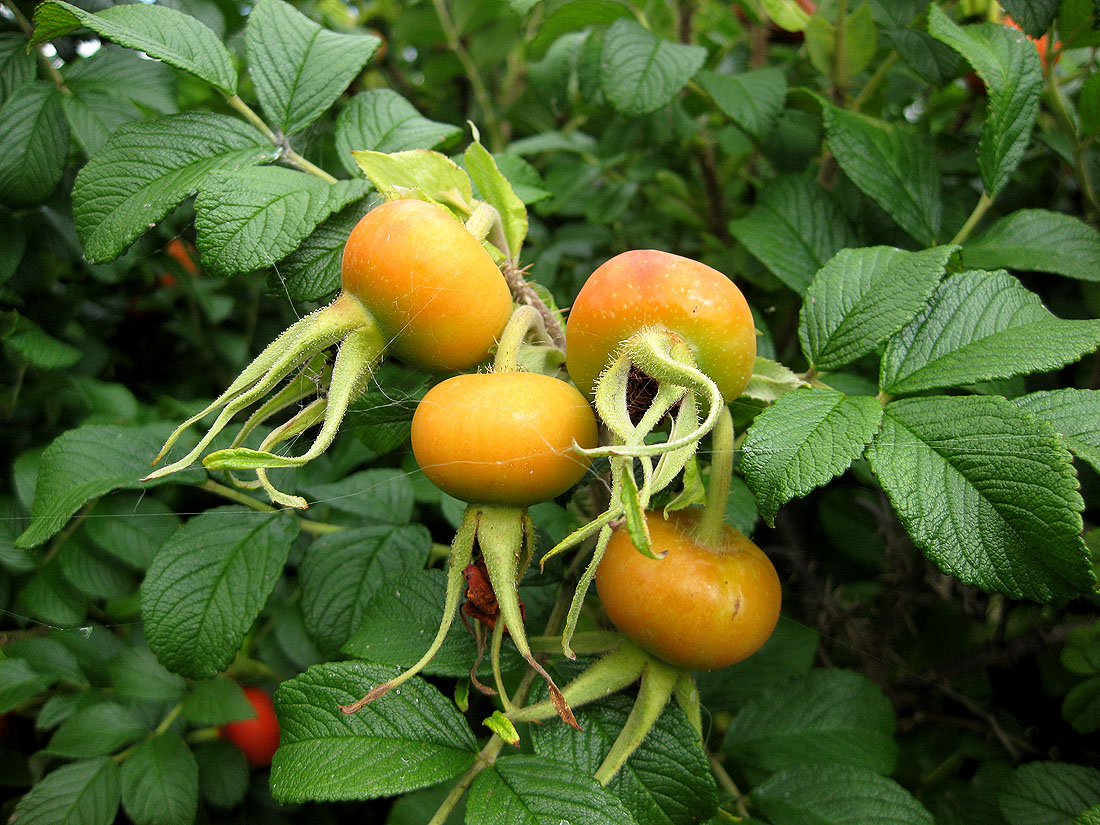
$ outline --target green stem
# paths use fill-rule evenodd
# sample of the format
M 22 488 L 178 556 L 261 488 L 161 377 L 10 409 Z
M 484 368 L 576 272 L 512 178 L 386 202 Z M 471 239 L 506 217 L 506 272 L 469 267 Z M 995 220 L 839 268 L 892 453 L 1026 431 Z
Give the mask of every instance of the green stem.
M 747 819 L 749 815 L 743 800 L 743 795 L 719 759 L 708 748 L 707 755 L 713 773 L 720 787 L 734 798 L 734 803 L 739 816 Z
M 243 117 L 275 145 L 281 145 L 281 140 L 259 115 L 241 99 L 237 94 L 232 95 L 226 95 L 226 99 L 230 106 L 240 113 Z
M 482 770 L 492 765 L 502 749 L 504 742 L 500 737 L 494 734 L 476 757 L 473 764 L 452 788 L 427 825 L 442 825 L 446 820 Z
M 712 451 L 710 475 L 704 512 L 695 530 L 695 537 L 703 547 L 716 547 L 720 542 L 726 519 L 726 508 L 730 488 L 734 454 L 734 427 L 728 406 L 724 404 L 712 434 Z
M 843 105 L 846 82 L 846 58 L 845 54 L 846 46 L 844 35 L 845 21 L 847 14 L 847 0 L 837 0 L 837 10 L 834 39 L 833 69 L 831 80 L 834 88 L 834 102 L 838 105 Z
M 282 154 L 282 158 L 301 171 L 315 176 L 331 184 L 337 183 L 338 179 L 326 171 L 315 165 L 293 150 L 287 147 Z
M 1052 107 L 1052 111 L 1061 130 L 1070 141 L 1073 149 L 1075 170 L 1083 196 L 1091 209 L 1096 215 L 1100 215 L 1100 201 L 1092 181 L 1087 164 L 1086 146 L 1080 139 L 1077 128 L 1070 114 L 1069 107 L 1058 81 L 1054 73 L 1055 69 L 1053 55 L 1049 55 L 1044 71 Z
M 898 61 L 899 55 L 896 50 L 883 60 L 864 86 L 850 107 L 855 111 L 860 111 L 885 80 L 891 67 Z
M 993 200 L 984 190 L 978 202 L 962 227 L 951 241 L 951 243 L 956 245 L 961 244 L 969 237 L 973 230 L 989 209 L 993 205 Z
M 261 512 L 270 513 L 277 512 L 279 508 L 274 507 L 240 491 L 210 479 L 197 486 L 198 488 L 251 508 Z M 300 526 L 302 530 L 313 535 L 323 535 L 347 529 L 340 525 L 299 518 Z
M 71 95 L 72 93 L 65 83 L 64 78 L 50 60 L 43 50 L 42 44 L 38 44 L 35 48 L 36 55 L 39 62 L 49 76 L 51 80 L 63 94 Z M 9 2 L 3 4 L 12 14 L 17 23 L 27 36 L 33 38 L 34 26 L 22 13 L 14 2 Z
M 515 309 L 500 338 L 493 366 L 493 372 L 516 372 L 518 364 L 518 355 L 520 348 L 530 332 L 535 329 L 542 338 L 549 339 L 541 314 L 532 306 L 520 306 Z
M 476 62 L 462 43 L 461 36 L 446 6 L 445 0 L 432 0 L 449 46 L 461 63 L 470 83 L 490 136 L 490 151 L 500 151 L 503 143 L 503 137 L 500 120 L 497 116 L 487 85 Z
M 667 704 L 683 671 L 650 656 L 642 676 L 638 694 L 627 720 L 604 760 L 595 773 L 594 778 L 602 785 L 606 786 L 640 745 L 647 735 Z
M 140 742 L 136 743 L 125 749 L 115 754 L 111 759 L 117 763 L 121 763 L 135 751 L 145 742 L 152 740 L 162 735 L 167 731 L 182 712 L 183 706 L 182 702 L 174 706 L 156 728 L 152 731 Z
M 498 620 L 493 629 L 491 644 L 490 661 L 495 684 L 505 715 L 512 710 L 512 705 L 504 686 L 500 660 L 501 647 L 505 625 L 503 621 Z

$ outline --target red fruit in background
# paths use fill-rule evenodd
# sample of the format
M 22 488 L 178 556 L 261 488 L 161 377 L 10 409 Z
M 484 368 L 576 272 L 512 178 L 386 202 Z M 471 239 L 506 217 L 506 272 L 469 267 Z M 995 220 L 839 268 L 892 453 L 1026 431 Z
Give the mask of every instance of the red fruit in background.
M 274 754 L 279 745 L 280 731 L 272 699 L 266 691 L 257 687 L 244 687 L 243 692 L 257 713 L 257 717 L 241 720 L 224 725 L 220 730 L 222 737 L 236 744 L 243 752 L 248 762 L 255 767 L 265 767 L 269 765 Z

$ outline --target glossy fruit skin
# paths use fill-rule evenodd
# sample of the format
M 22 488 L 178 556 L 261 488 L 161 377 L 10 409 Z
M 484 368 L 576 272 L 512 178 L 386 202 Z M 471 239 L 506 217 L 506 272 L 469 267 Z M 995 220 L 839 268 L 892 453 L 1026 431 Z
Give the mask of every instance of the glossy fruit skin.
M 586 472 L 591 460 L 571 449 L 574 442 L 587 449 L 597 445 L 597 420 L 588 402 L 571 384 L 542 374 L 521 371 L 456 375 L 433 387 L 420 402 L 413 416 L 411 438 L 414 455 L 426 477 L 442 490 L 464 502 L 524 507 L 554 498 L 576 484 Z
M 220 727 L 221 736 L 237 745 L 241 749 L 250 765 L 254 767 L 265 767 L 269 765 L 275 752 L 279 745 L 280 730 L 273 702 L 269 694 L 261 688 L 249 686 L 243 688 L 244 694 L 257 713 L 257 717 L 236 721 Z
M 667 521 L 658 510 L 646 513 L 654 550 L 668 554 L 658 561 L 639 554 L 623 526 L 613 534 L 596 574 L 597 589 L 608 617 L 631 640 L 663 660 L 688 670 L 714 670 L 741 661 L 757 651 L 768 640 L 779 618 L 782 588 L 772 562 L 752 541 L 727 524 L 718 550 L 702 547 L 691 535 L 702 511 L 694 509 L 671 513 Z
M 752 375 L 756 353 L 756 332 L 751 312 L 741 291 L 724 274 L 692 259 L 657 250 L 634 250 L 617 255 L 596 269 L 579 292 L 568 317 L 566 333 L 568 342 L 567 367 L 571 378 L 583 392 L 593 398 L 595 383 L 623 341 L 644 328 L 660 325 L 686 339 L 699 368 L 715 381 L 727 402 L 740 395 Z
M 414 366 L 433 371 L 465 370 L 485 360 L 513 310 L 512 298 L 502 274 L 485 248 L 455 219 L 442 208 L 424 201 L 405 199 L 383 203 L 366 214 L 351 232 L 342 257 L 342 285 L 344 292 L 356 298 L 375 319 L 390 342 L 391 353 Z

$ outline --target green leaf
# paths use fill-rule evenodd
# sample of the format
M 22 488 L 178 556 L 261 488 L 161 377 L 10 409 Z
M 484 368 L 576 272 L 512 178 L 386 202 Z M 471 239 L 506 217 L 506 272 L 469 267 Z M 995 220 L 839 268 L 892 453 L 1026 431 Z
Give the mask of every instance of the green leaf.
M 387 581 L 362 610 L 361 623 L 343 647 L 341 652 L 381 665 L 396 665 L 406 668 L 415 664 L 428 649 L 443 618 L 445 602 L 446 576 L 440 569 L 410 571 Z M 442 646 L 433 659 L 423 669 L 424 674 L 457 677 L 468 676 L 477 658 L 477 646 L 474 638 L 461 621 L 454 621 Z M 506 671 L 518 662 L 517 655 L 505 647 L 508 656 L 502 662 Z
M 1062 704 L 1061 711 L 1063 718 L 1081 735 L 1093 733 L 1100 729 L 1100 676 L 1093 676 L 1075 685 L 1068 691 Z
M 2 32 L 0 36 L 0 106 L 4 103 L 14 92 L 32 82 L 36 75 L 36 63 L 34 54 L 27 51 L 27 38 L 22 34 L 14 32 Z
M 51 739 L 46 749 L 49 754 L 73 758 L 84 758 L 111 754 L 147 735 L 149 731 L 131 711 L 114 702 L 99 702 L 74 713 L 60 726 Z
M 1073 821 L 1073 825 L 1100 825 L 1100 805 L 1097 805 L 1078 815 Z
M 612 23 L 620 18 L 630 17 L 632 13 L 630 6 L 617 0 L 571 0 L 555 7 L 547 14 L 529 48 L 532 57 L 541 57 L 561 35 L 571 32 Z
M 356 516 L 368 523 L 372 522 L 388 525 L 404 525 L 410 522 L 413 515 L 414 495 L 412 483 L 405 472 L 391 468 L 378 468 L 363 471 L 349 475 L 337 482 L 310 486 L 306 490 L 316 502 Z
M 382 455 L 392 452 L 408 442 L 411 432 L 411 422 L 419 399 L 427 390 L 427 381 L 423 373 L 412 373 L 403 369 L 384 366 L 375 372 L 372 387 L 362 394 L 351 404 L 343 425 L 365 446 L 374 453 Z
M 176 86 L 177 75 L 165 63 L 147 59 L 135 51 L 102 43 L 100 49 L 89 58 L 65 65 L 61 70 L 66 86 L 76 93 L 93 92 L 105 93 L 138 104 L 143 108 L 166 114 L 177 111 Z
M 876 399 L 866 396 L 849 397 L 832 389 L 812 388 L 786 394 L 759 415 L 748 431 L 742 446 L 741 472 L 756 498 L 760 515 L 772 525 L 778 508 L 790 499 L 802 496 L 847 470 L 853 461 L 860 457 L 877 430 L 882 416 L 882 408 Z
M 1017 767 L 999 789 L 998 799 L 1000 809 L 1009 825 L 1073 825 L 1074 818 L 1094 805 L 1100 794 L 1100 770 L 1080 765 L 1049 762 L 1034 762 Z
M 264 111 L 279 131 L 289 135 L 302 131 L 326 111 L 362 70 L 381 44 L 379 37 L 362 34 L 339 34 L 325 29 L 282 0 L 261 0 L 248 16 L 245 38 L 250 75 Z
M 841 249 L 860 245 L 858 237 L 842 211 L 828 193 L 810 179 L 802 176 L 778 177 L 766 187 L 749 213 L 729 223 L 730 232 L 781 281 L 796 292 L 803 293 L 818 270 Z
M 36 697 L 57 681 L 58 675 L 44 674 L 34 669 L 24 658 L 1 658 L 0 663 L 0 713 L 7 713 L 27 701 Z
M 83 357 L 81 350 L 50 335 L 32 321 L 13 311 L 7 318 L 0 316 L 5 328 L 0 333 L 0 337 L 6 349 L 17 354 L 31 365 L 43 369 L 65 369 L 78 363 Z
M 1100 472 L 1100 391 L 1069 388 L 1059 390 L 1038 392 L 1017 398 L 1012 401 L 1022 409 L 1040 419 L 1049 422 L 1074 454 Z
M 1061 0 L 1001 0 L 1001 4 L 1015 22 L 1019 24 L 1026 33 L 1035 37 L 1040 36 L 1048 31 L 1052 25 L 1061 5 Z
M 69 131 L 62 112 L 60 100 L 61 95 L 56 86 L 46 81 L 34 81 L 16 90 L 0 108 L 0 201 L 19 206 L 41 203 L 50 197 L 60 181 L 65 165 L 69 141 Z
M 742 395 L 760 401 L 770 404 L 787 394 L 801 387 L 808 386 L 806 382 L 786 366 L 778 362 L 757 356 L 755 360 L 753 373 Z
M 74 220 L 89 262 L 98 263 L 112 260 L 122 254 L 133 241 L 185 199 L 195 193 L 205 178 L 216 169 L 234 169 L 264 163 L 277 157 L 277 148 L 265 142 L 259 132 L 237 118 L 204 112 L 189 112 L 148 121 L 122 125 L 78 173 L 73 190 Z M 126 181 L 126 186 L 118 186 L 120 180 Z
M 48 446 L 41 457 L 30 526 L 16 539 L 18 547 L 34 547 L 50 538 L 65 525 L 71 515 L 89 500 L 116 489 L 149 489 L 167 481 L 163 478 L 144 483 L 137 480 L 148 472 L 148 462 L 167 437 L 170 425 L 160 423 L 133 427 L 102 425 L 85 426 L 63 433 Z M 180 483 L 193 483 L 204 476 L 197 471 L 188 471 L 186 475 L 168 479 Z
M 363 201 L 357 201 L 334 214 L 322 223 L 292 252 L 275 266 L 269 280 L 269 290 L 288 297 L 291 301 L 318 301 L 340 290 L 343 251 L 352 230 L 367 211 Z
M 700 72 L 697 77 L 699 84 L 712 99 L 717 107 L 744 131 L 758 139 L 763 139 L 772 131 L 784 107 L 787 89 L 786 77 L 781 69 L 772 67 L 730 75 L 707 71 Z
M 954 50 L 929 35 L 925 29 L 925 13 L 929 0 L 907 0 L 907 2 L 876 2 L 871 6 L 875 21 L 888 43 L 896 49 L 903 60 L 925 80 L 937 86 L 942 86 L 957 76 L 957 68 L 961 59 Z
M 202 264 L 211 274 L 225 276 L 254 271 L 270 266 L 290 253 L 324 220 L 350 203 L 364 196 L 368 190 L 366 183 L 359 180 L 330 183 L 308 174 L 281 167 L 263 167 L 211 172 L 204 180 L 195 201 L 197 244 L 202 254 Z
M 1039 209 L 1027 209 L 1014 212 L 998 221 L 979 237 L 965 244 L 962 255 L 965 266 L 980 269 L 1004 268 L 1027 271 L 1050 272 L 1085 281 L 1100 282 L 1100 232 L 1076 217 Z
M 917 252 L 909 252 L 890 247 L 879 246 L 841 251 L 819 271 L 807 290 L 801 313 L 798 333 L 803 352 L 816 370 L 834 370 L 851 362 L 873 350 L 878 344 L 901 329 L 924 305 L 943 276 L 949 259 L 959 247 L 943 246 Z
M 812 64 L 825 76 L 835 76 L 846 85 L 856 75 L 865 69 L 875 54 L 877 46 L 877 33 L 870 5 L 865 2 L 845 17 L 843 26 L 845 47 L 838 65 L 836 53 L 836 27 L 822 15 L 811 16 L 805 29 L 805 42 Z
M 69 33 L 81 27 L 88 28 L 106 40 L 137 50 L 202 79 L 229 95 L 235 95 L 237 80 L 232 58 L 215 33 L 197 19 L 162 5 L 136 4 L 114 6 L 93 14 L 60 0 L 46 0 L 35 8 L 34 18 L 36 26 L 32 43 L 36 45 Z
M 0 234 L 0 286 L 3 286 L 19 267 L 27 247 L 27 232 L 22 222 L 9 219 L 5 232 Z
M 1100 45 L 1100 10 L 1096 10 L 1094 0 L 1063 0 L 1057 22 L 1057 29 L 1062 39 L 1063 48 L 1077 48 Z
M 353 714 L 343 714 L 337 706 L 357 700 L 372 688 L 396 674 L 392 669 L 354 662 L 320 664 L 281 685 L 274 695 L 282 732 L 281 746 L 272 761 L 271 795 L 281 803 L 317 800 L 369 799 L 403 793 L 455 777 L 472 764 L 477 746 L 469 726 L 448 699 L 422 679 L 414 678 Z
M 494 765 L 478 774 L 469 792 L 466 805 L 467 822 L 476 822 L 480 825 L 559 825 L 563 822 L 580 823 L 587 825 L 634 825 L 637 821 L 608 788 L 601 787 L 591 775 L 567 763 L 534 756 L 517 756 L 500 757 Z
M 33 617 L 46 624 L 62 628 L 75 627 L 85 620 L 88 605 L 86 598 L 69 583 L 62 574 L 59 562 L 54 558 L 37 571 L 33 577 L 23 586 L 19 595 L 19 604 Z
M 989 100 L 988 112 L 978 145 L 978 163 L 985 188 L 990 197 L 995 197 L 1003 188 L 1022 159 L 1038 114 L 1042 75 L 1040 61 L 1034 45 L 1019 32 L 1004 25 L 989 23 L 959 27 L 936 3 L 929 6 L 928 27 L 930 34 L 958 51 L 974 69 L 985 84 Z
M 104 497 L 98 502 L 92 515 L 85 523 L 84 529 L 89 539 L 98 547 L 117 559 L 137 569 L 144 570 L 149 566 L 158 548 L 179 526 L 180 520 L 173 510 L 159 500 L 139 493 L 120 493 Z
M 757 694 L 735 716 L 727 729 L 721 750 L 732 763 L 770 773 L 802 765 L 845 765 L 889 776 L 895 769 L 899 749 L 894 738 L 895 719 L 892 704 L 877 685 L 854 671 L 834 669 L 815 669 Z
M 194 821 L 198 805 L 198 766 L 190 748 L 178 733 L 166 732 L 142 744 L 123 761 L 121 769 L 121 796 L 124 809 L 135 825 L 191 825 Z
M 891 394 L 909 393 L 1055 369 L 1075 361 L 1100 346 L 1100 320 L 1064 320 L 1054 317 L 1038 297 L 1005 272 L 967 271 L 950 276 L 939 285 L 926 307 L 889 341 L 881 363 L 879 388 Z
M 60 549 L 57 558 L 63 576 L 74 588 L 92 600 L 100 600 L 124 598 L 133 592 L 137 583 L 130 571 L 121 568 L 108 556 L 96 548 L 88 546 L 80 536 L 66 541 Z
M 521 248 L 528 231 L 528 221 L 526 209 L 523 202 L 516 194 L 507 178 L 502 174 L 493 157 L 480 143 L 475 141 L 467 147 L 463 159 L 466 170 L 484 200 L 494 207 L 500 215 L 504 236 L 508 246 L 507 252 L 511 258 L 518 261 Z
M 454 189 L 465 202 L 472 200 L 472 184 L 467 174 L 453 160 L 438 152 L 421 149 L 413 149 L 389 154 L 373 151 L 353 151 L 352 155 L 360 169 L 387 201 L 401 198 L 418 196 L 437 201 L 446 193 Z
M 108 667 L 109 676 L 117 695 L 122 698 L 143 701 L 177 702 L 182 698 L 186 688 L 184 680 L 176 674 L 170 672 L 160 664 L 150 650 L 143 648 L 128 648 L 116 656 Z
M 404 573 L 422 568 L 426 562 L 432 542 L 429 532 L 420 524 L 402 527 L 374 526 L 344 531 L 317 539 L 310 545 L 299 567 L 303 617 L 311 635 L 325 654 L 334 654 L 362 624 L 365 611 L 375 593 Z
M 781 618 L 773 633 L 758 652 L 741 662 L 720 670 L 695 674 L 703 705 L 712 712 L 724 711 L 733 714 L 755 696 L 765 694 L 778 684 L 793 676 L 811 671 L 820 641 L 820 635 L 810 627 Z
M 810 20 L 810 15 L 797 0 L 762 0 L 763 9 L 768 19 L 784 30 L 791 32 L 803 32 Z
M 939 233 L 943 210 L 940 174 L 928 144 L 912 132 L 899 126 L 830 105 L 824 105 L 823 112 L 830 149 L 844 172 L 860 190 L 885 210 L 906 232 L 923 245 L 930 246 L 934 244 Z
M 27 792 L 15 807 L 12 818 L 22 825 L 110 825 L 115 821 L 120 799 L 119 766 L 110 758 L 97 758 L 70 763 L 54 770 Z
M 600 63 L 600 85 L 609 103 L 618 113 L 631 117 L 635 117 L 653 112 L 668 104 L 701 67 L 706 57 L 706 49 L 700 46 L 678 44 L 659 38 L 632 19 L 624 18 L 613 22 L 604 35 Z
M 94 89 L 76 90 L 73 94 L 63 96 L 61 100 L 63 112 L 74 137 L 86 156 L 91 156 L 103 146 L 114 131 L 124 123 L 142 119 L 142 113 L 134 103 L 109 91 Z
M 1005 399 L 992 396 L 918 397 L 888 404 L 879 433 L 867 452 L 872 468 L 915 544 L 941 569 L 966 583 L 1020 598 L 1047 601 L 1062 596 L 1076 596 L 1096 586 L 1088 551 L 1081 538 L 1083 504 L 1069 453 L 1049 424 L 1036 420 Z
M 752 790 L 752 798 L 772 825 L 848 825 L 853 822 L 862 825 L 932 825 L 933 817 L 912 795 L 895 781 L 863 769 L 838 765 L 816 765 L 796 767 L 776 774 Z
M 644 739 L 607 787 L 635 817 L 640 825 L 688 825 L 714 814 L 718 800 L 714 779 L 697 734 L 678 705 L 669 703 Z M 578 772 L 590 776 L 598 769 L 627 720 L 634 698 L 622 693 L 576 709 L 576 716 L 584 732 L 579 732 L 556 720 L 532 728 L 532 741 L 536 755 L 569 765 Z
M 298 521 L 287 513 L 266 514 L 236 506 L 211 509 L 185 523 L 160 549 L 141 588 L 141 608 L 150 647 L 166 668 L 191 678 L 209 678 L 229 665 L 282 573 L 292 543 L 298 532 Z
M 1082 131 L 1085 137 L 1093 137 L 1100 133 L 1100 73 L 1094 73 L 1088 75 L 1082 85 L 1078 96 L 1077 111 Z
M 193 752 L 198 766 L 199 788 L 204 800 L 214 807 L 225 809 L 234 808 L 241 803 L 248 791 L 251 769 L 241 749 L 227 741 L 218 740 L 200 745 Z
M 356 150 L 368 150 L 387 153 L 416 149 L 432 149 L 462 134 L 459 127 L 426 119 L 403 97 L 391 89 L 373 89 L 353 96 L 340 110 L 336 120 L 335 142 L 339 158 L 345 169 L 352 175 L 359 175 L 360 169 L 351 153 Z
M 218 726 L 245 719 L 257 717 L 255 709 L 244 694 L 239 684 L 228 677 L 220 675 L 197 683 L 184 699 L 182 713 L 185 719 L 199 726 Z
M 4 654 L 24 661 L 40 673 L 67 679 L 77 685 L 88 685 L 88 680 L 76 657 L 55 635 L 51 637 L 28 637 L 20 639 L 6 646 Z

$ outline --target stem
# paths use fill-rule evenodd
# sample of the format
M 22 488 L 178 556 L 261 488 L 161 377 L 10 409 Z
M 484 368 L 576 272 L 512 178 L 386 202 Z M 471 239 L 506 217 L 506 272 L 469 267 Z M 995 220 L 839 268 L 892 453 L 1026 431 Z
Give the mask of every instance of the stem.
M 541 298 L 524 277 L 524 270 L 517 267 L 510 263 L 506 263 L 502 268 L 502 273 L 515 301 L 519 304 L 531 306 L 537 310 L 542 317 L 547 332 L 552 342 L 564 353 L 566 349 L 566 343 L 564 331 L 560 320 Z
M 847 80 L 846 76 L 845 43 L 844 36 L 845 20 L 847 13 L 847 0 L 837 0 L 837 12 L 834 39 L 833 72 L 832 71 L 833 94 L 834 104 L 844 106 L 844 90 Z
M 337 183 L 338 179 L 326 171 L 322 169 L 306 159 L 290 148 L 284 146 L 282 157 L 293 166 L 304 172 L 315 176 L 331 184 Z
M 494 734 L 475 758 L 474 763 L 452 788 L 427 825 L 442 825 L 446 820 L 482 770 L 492 765 L 502 749 L 504 742 L 500 737 Z
M 517 371 L 518 351 L 529 333 L 533 330 L 541 333 L 543 337 L 549 337 L 540 313 L 532 306 L 520 306 L 513 313 L 500 338 L 493 366 L 493 372 L 513 372 Z
M 279 508 L 269 505 L 242 492 L 210 479 L 197 486 L 206 491 L 262 512 L 269 513 L 277 512 Z M 313 535 L 325 535 L 346 529 L 344 526 L 301 518 L 299 518 L 300 527 L 303 531 Z
M 682 673 L 681 669 L 650 658 L 643 673 L 637 697 L 627 720 L 608 753 L 593 776 L 602 785 L 606 786 L 640 745 L 650 731 L 666 705 Z
M 862 89 L 852 104 L 852 110 L 859 112 L 887 77 L 889 70 L 899 58 L 899 53 L 894 51 L 882 61 L 874 73 Z
M 743 801 L 743 795 L 717 756 L 708 749 L 706 753 L 717 782 L 722 789 L 733 796 L 735 806 L 740 817 L 747 818 L 749 814 Z
M 1089 206 L 1095 214 L 1100 215 L 1100 200 L 1093 185 L 1087 164 L 1085 144 L 1081 141 L 1076 127 L 1070 114 L 1067 102 L 1054 72 L 1054 59 L 1051 53 L 1044 68 L 1044 74 L 1050 94 L 1051 107 L 1060 128 L 1072 144 L 1075 164 L 1075 171 L 1084 197 Z
M 951 244 L 962 244 L 970 235 L 975 227 L 984 216 L 993 203 L 993 199 L 984 190 L 978 202 L 962 227 L 951 241 Z
M 446 7 L 445 0 L 433 0 L 433 4 L 450 48 L 458 58 L 464 69 L 480 108 L 490 136 L 490 151 L 498 151 L 502 148 L 503 138 L 501 131 L 501 124 L 497 116 L 485 81 L 476 63 L 462 42 L 460 34 Z
M 48 74 L 51 80 L 63 94 L 71 95 L 72 93 L 65 83 L 64 79 L 57 68 L 51 62 L 43 50 L 42 44 L 38 44 L 35 48 L 37 58 L 40 64 Z M 28 37 L 33 37 L 34 31 L 34 26 L 19 9 L 13 1 L 2 4 L 9 10 L 20 27 Z
M 708 547 L 716 546 L 720 542 L 726 518 L 726 508 L 731 482 L 734 452 L 734 427 L 728 406 L 724 404 L 712 434 L 712 446 L 711 469 L 704 512 L 696 527 L 695 536 L 701 545 Z
M 512 709 L 511 703 L 504 685 L 500 662 L 500 655 L 505 623 L 498 619 L 493 629 L 491 644 L 490 662 L 497 691 L 502 703 L 504 714 L 509 713 Z
M 250 507 L 261 512 L 269 513 L 276 512 L 278 508 L 260 501 L 242 492 L 210 479 L 199 485 L 199 488 L 240 504 Z
M 281 145 L 281 140 L 272 130 L 261 117 L 238 96 L 238 95 L 226 95 L 227 102 L 245 118 L 250 123 L 274 144 Z

